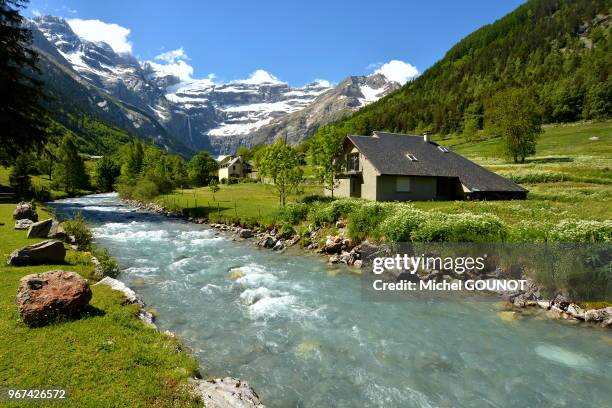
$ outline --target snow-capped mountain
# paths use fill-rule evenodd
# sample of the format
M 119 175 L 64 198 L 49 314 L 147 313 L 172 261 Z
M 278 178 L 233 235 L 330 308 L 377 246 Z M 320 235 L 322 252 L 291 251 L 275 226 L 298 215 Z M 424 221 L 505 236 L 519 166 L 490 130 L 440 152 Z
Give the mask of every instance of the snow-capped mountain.
M 239 144 L 253 145 L 260 142 L 270 142 L 280 135 L 295 144 L 312 135 L 318 127 L 376 100 L 399 87 L 398 83 L 389 80 L 383 75 L 349 77 L 333 89 L 328 81 L 319 80 L 298 88 L 293 88 L 266 71 L 258 70 L 247 79 L 218 84 L 212 79 L 180 78 L 167 71 L 163 65 L 148 61 L 139 61 L 129 53 L 119 53 L 106 43 L 88 41 L 75 33 L 68 22 L 62 18 L 46 16 L 33 19 L 30 25 L 42 35 L 34 35 L 35 45 L 58 63 L 68 67 L 90 85 L 122 103 L 154 123 L 150 126 L 160 129 L 193 150 L 205 149 L 215 154 L 233 153 Z M 138 129 L 143 126 L 142 119 L 132 112 L 126 118 L 134 120 L 130 127 Z M 98 110 L 109 110 L 109 101 L 97 101 Z
M 320 95 L 308 107 L 275 120 L 244 138 L 241 142 L 248 145 L 254 145 L 262 143 L 270 143 L 278 137 L 282 137 L 290 143 L 296 144 L 312 136 L 320 126 L 333 122 L 347 116 L 352 112 L 364 106 L 377 100 L 400 87 L 400 83 L 389 81 L 383 74 L 375 74 L 367 76 L 350 76 L 332 89 Z
M 214 147 L 216 139 L 239 136 L 246 136 L 274 120 L 303 109 L 311 104 L 317 96 L 329 90 L 329 84 L 323 81 L 317 81 L 300 88 L 292 88 L 264 71 L 257 71 L 250 79 L 222 84 L 216 84 L 209 80 L 185 81 L 168 87 L 165 96 L 179 108 L 189 123 L 188 133 L 195 143 L 198 138 L 207 137 Z

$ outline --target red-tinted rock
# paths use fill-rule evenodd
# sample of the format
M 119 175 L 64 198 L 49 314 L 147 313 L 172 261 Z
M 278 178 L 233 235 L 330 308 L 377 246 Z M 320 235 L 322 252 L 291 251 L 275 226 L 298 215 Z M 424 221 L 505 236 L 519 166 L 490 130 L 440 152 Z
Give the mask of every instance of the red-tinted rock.
M 24 276 L 21 280 L 16 299 L 19 312 L 24 323 L 30 326 L 40 326 L 58 318 L 75 316 L 87 306 L 92 296 L 88 282 L 77 273 L 58 270 Z

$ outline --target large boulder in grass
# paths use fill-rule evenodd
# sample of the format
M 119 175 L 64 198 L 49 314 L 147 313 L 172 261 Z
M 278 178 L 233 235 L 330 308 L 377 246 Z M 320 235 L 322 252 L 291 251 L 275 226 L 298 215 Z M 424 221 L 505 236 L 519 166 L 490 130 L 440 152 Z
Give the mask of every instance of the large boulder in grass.
M 21 278 L 16 300 L 19 312 L 24 323 L 29 326 L 42 326 L 55 319 L 66 317 L 73 317 L 79 314 L 88 304 L 92 297 L 92 293 L 86 280 L 76 273 L 59 270 L 42 273 L 28 275 Z
M 66 251 L 62 242 L 54 240 L 49 240 L 24 247 L 13 251 L 9 257 L 7 263 L 10 265 L 21 266 L 28 265 L 51 264 L 62 264 L 66 255 Z
M 64 229 L 61 225 L 59 221 L 55 220 L 53 220 L 51 227 L 47 235 L 48 238 L 58 239 L 61 240 L 65 240 L 66 238 L 66 234 Z
M 29 219 L 34 222 L 38 221 L 38 215 L 32 204 L 32 203 L 23 201 L 17 204 L 15 209 L 13 213 L 13 218 L 16 220 L 25 219 Z
M 48 219 L 34 223 L 28 228 L 27 238 L 44 238 L 48 237 L 50 231 L 53 224 L 53 219 Z

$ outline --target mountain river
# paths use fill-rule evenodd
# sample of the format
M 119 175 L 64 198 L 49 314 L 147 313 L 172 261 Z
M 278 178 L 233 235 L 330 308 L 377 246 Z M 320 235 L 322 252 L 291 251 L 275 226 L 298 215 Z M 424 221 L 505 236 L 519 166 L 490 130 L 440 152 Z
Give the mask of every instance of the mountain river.
M 420 296 L 407 301 L 379 303 L 362 301 L 360 278 L 342 267 L 328 266 L 323 258 L 296 251 L 282 253 L 256 248 L 251 241 L 236 242 L 208 227 L 138 211 L 124 205 L 115 194 L 100 194 L 49 203 L 61 217 L 80 211 L 94 228 L 96 243 L 109 249 L 123 268 L 119 278 L 141 294 L 148 306 L 158 310 L 158 327 L 176 332 L 194 352 L 206 377 L 235 376 L 251 383 L 267 407 L 609 407 L 612 400 L 612 335 L 610 330 L 575 327 L 556 321 L 534 317 L 511 322 L 500 318 L 501 304 L 496 300 L 461 298 L 454 296 L 430 298 Z

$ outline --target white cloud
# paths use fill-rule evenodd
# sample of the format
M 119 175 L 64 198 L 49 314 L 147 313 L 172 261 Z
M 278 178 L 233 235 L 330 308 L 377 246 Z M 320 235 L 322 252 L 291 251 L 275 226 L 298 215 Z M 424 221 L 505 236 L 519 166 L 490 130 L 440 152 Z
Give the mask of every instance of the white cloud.
M 316 79 L 312 82 L 315 83 L 322 87 L 332 87 L 332 83 L 330 81 L 323 79 Z
M 164 61 L 168 63 L 174 63 L 180 60 L 185 61 L 191 60 L 181 46 L 180 48 L 173 50 L 165 52 L 156 56 L 155 59 L 157 60 Z
M 163 77 L 170 75 L 177 77 L 182 81 L 186 81 L 191 80 L 194 71 L 192 66 L 182 60 L 178 60 L 167 64 L 162 64 L 156 63 L 152 61 L 146 61 L 152 68 L 156 72 L 157 76 Z
M 262 69 L 258 69 L 250 75 L 248 79 L 236 81 L 237 82 L 245 84 L 254 84 L 256 85 L 265 83 L 278 84 L 282 84 L 285 82 L 280 81 L 277 77 Z
M 132 49 L 132 44 L 127 40 L 130 33 L 130 29 L 121 26 L 113 23 L 106 23 L 99 20 L 68 19 L 68 23 L 74 32 L 80 37 L 86 40 L 94 42 L 106 42 L 115 52 L 124 53 L 131 53 Z
M 381 74 L 385 76 L 389 80 L 397 82 L 403 85 L 409 80 L 414 78 L 420 74 L 416 67 L 410 64 L 403 61 L 397 60 L 392 60 L 381 65 L 373 72 L 376 74 Z
M 41 11 L 40 11 L 36 9 L 32 10 L 32 15 L 36 17 L 38 17 L 42 16 L 42 15 Z

